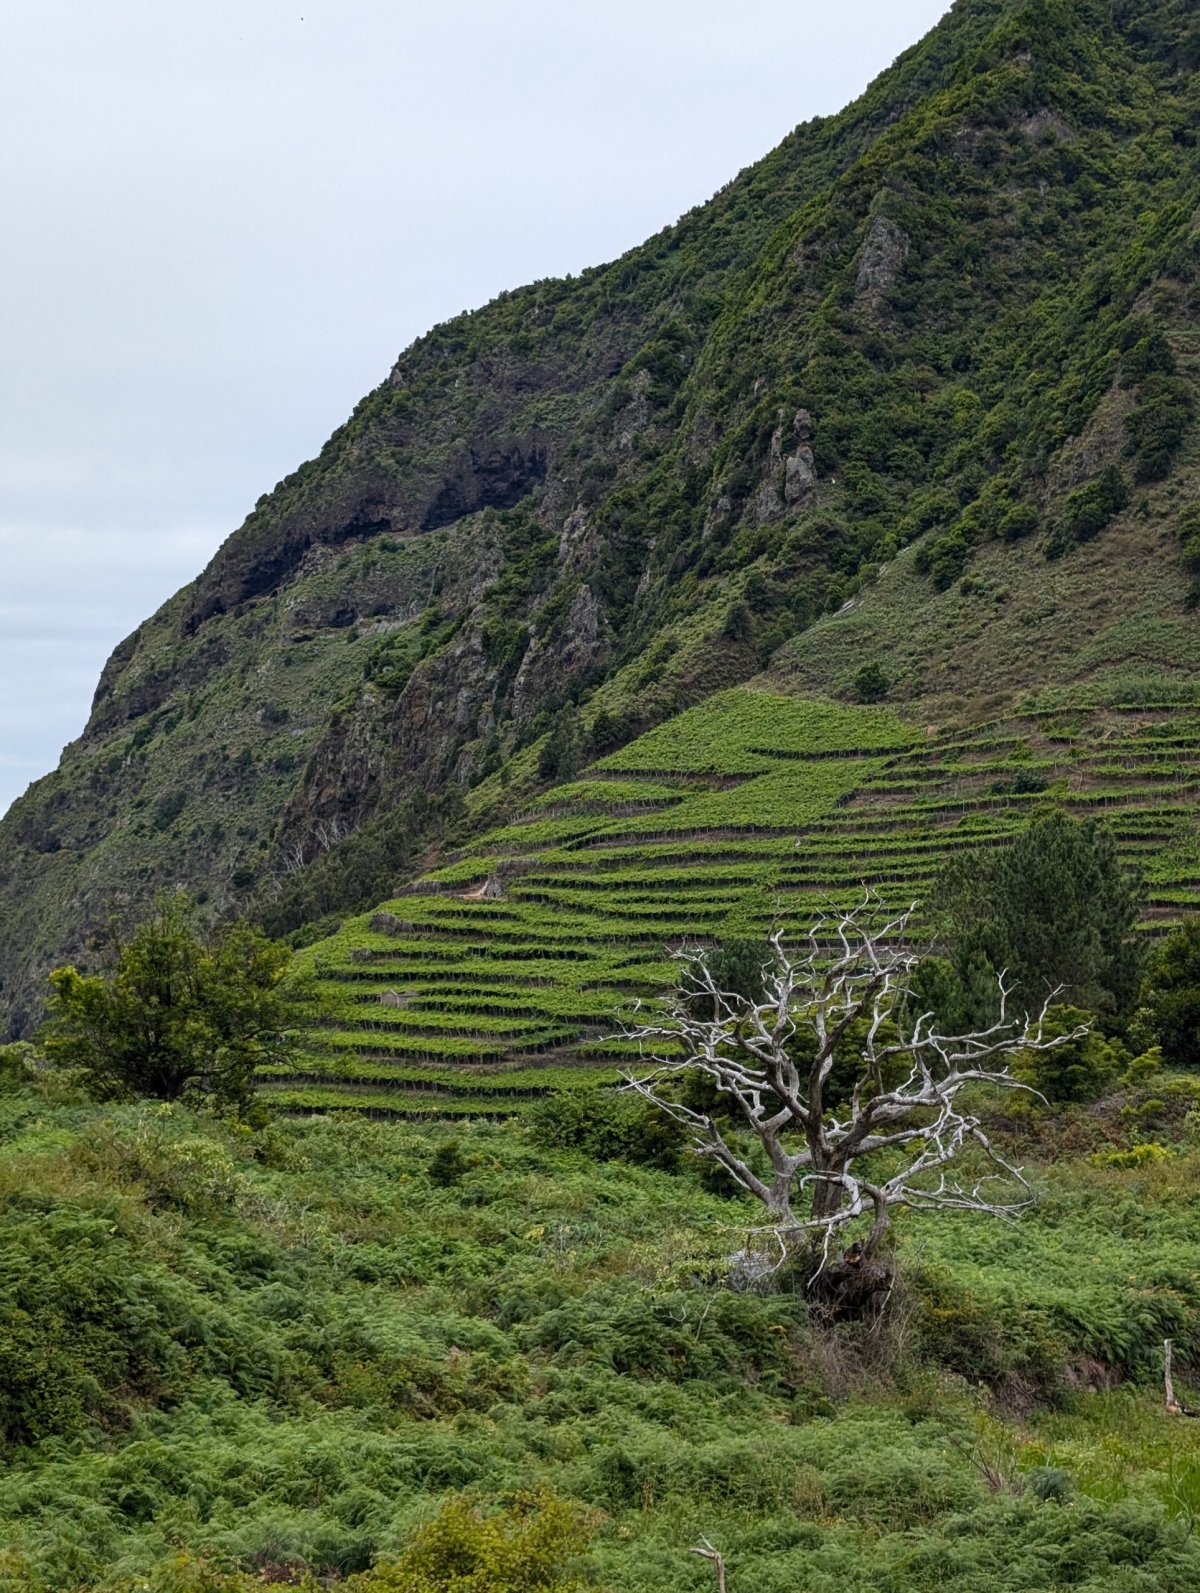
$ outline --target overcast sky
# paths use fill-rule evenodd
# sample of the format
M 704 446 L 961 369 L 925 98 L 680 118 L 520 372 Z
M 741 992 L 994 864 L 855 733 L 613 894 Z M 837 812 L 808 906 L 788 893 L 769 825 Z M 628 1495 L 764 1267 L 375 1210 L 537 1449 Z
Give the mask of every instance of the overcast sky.
M 5 242 L 0 261 L 0 813 L 81 732 L 102 662 L 119 639 L 201 568 L 262 492 L 312 454 L 410 341 L 433 324 L 532 278 L 571 273 L 613 257 L 669 223 L 775 145 L 797 122 L 841 108 L 948 8 L 942 0 L 404 0 L 8 0 L 0 72 L 0 202 Z

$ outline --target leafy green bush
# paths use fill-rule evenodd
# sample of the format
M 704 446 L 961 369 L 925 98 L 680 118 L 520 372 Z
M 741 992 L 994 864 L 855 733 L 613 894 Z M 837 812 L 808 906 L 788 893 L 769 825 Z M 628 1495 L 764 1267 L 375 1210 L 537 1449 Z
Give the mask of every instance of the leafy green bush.
M 428 1163 L 428 1176 L 433 1183 L 441 1187 L 451 1187 L 458 1184 L 473 1164 L 463 1152 L 458 1140 L 450 1139 L 441 1142 L 435 1150 Z
M 946 590 L 957 580 L 964 570 L 973 550 L 971 545 L 960 529 L 951 529 L 929 542 L 923 543 L 917 553 L 915 563 L 921 573 L 929 575 L 938 590 Z
M 551 1093 L 532 1108 L 527 1119 L 534 1142 L 549 1148 L 582 1150 L 600 1161 L 617 1160 L 669 1170 L 678 1166 L 684 1138 L 681 1128 L 636 1096 L 596 1088 L 578 1087 Z
M 1194 1068 L 1200 1065 L 1200 916 L 1193 915 L 1152 949 L 1147 959 L 1146 976 L 1139 998 L 1137 1020 L 1139 1041 L 1160 1046 L 1164 1063 L 1169 1067 Z
M 1171 1152 L 1155 1142 L 1143 1142 L 1124 1149 L 1118 1148 L 1094 1153 L 1090 1159 L 1093 1165 L 1100 1168 L 1128 1170 L 1147 1167 L 1170 1159 Z
M 35 1076 L 36 1049 L 27 1041 L 0 1045 L 0 1093 L 20 1090 L 30 1086 Z
M 299 1013 L 281 988 L 291 958 L 287 949 L 247 926 L 228 927 L 209 943 L 198 935 L 190 905 L 179 896 L 161 898 L 154 912 L 126 941 L 112 934 L 110 974 L 85 976 L 69 965 L 50 974 L 53 996 L 41 1039 L 48 1058 L 59 1066 L 79 1071 L 89 1089 L 100 1098 L 126 1098 L 144 1094 L 170 1101 L 188 1095 L 244 1110 L 252 1098 L 257 1067 L 286 1064 L 300 1047 Z
M 1050 1049 L 1023 1052 L 1014 1064 L 1013 1073 L 1053 1105 L 1097 1100 L 1117 1078 L 1122 1066 L 1122 1053 L 1095 1029 L 1091 1014 L 1075 1007 L 1060 1005 L 1049 1009 L 1043 1028 L 1045 1039 L 1060 1039 L 1062 1043 Z M 1087 1030 L 1083 1034 L 1070 1038 L 1078 1030 Z
M 236 1164 L 229 1150 L 210 1133 L 198 1133 L 169 1102 L 153 1108 L 144 1105 L 102 1124 L 79 1142 L 78 1155 L 89 1165 L 137 1185 L 153 1208 L 172 1208 L 195 1215 L 212 1216 L 230 1209 L 240 1189 Z
M 1127 506 L 1130 500 L 1130 491 L 1128 481 L 1119 466 L 1108 466 L 1096 481 L 1071 493 L 1066 500 L 1064 515 L 1065 529 L 1070 536 L 1079 541 L 1089 540 L 1104 530 L 1115 516 Z
M 1007 542 L 1013 542 L 1034 534 L 1039 529 L 1041 517 L 1034 505 L 1026 503 L 1016 505 L 1005 513 L 999 524 L 999 534 Z
M 881 700 L 887 693 L 891 684 L 889 677 L 881 664 L 876 661 L 863 664 L 856 672 L 852 683 L 855 696 L 860 703 L 871 703 Z
M 75 1436 L 96 1422 L 124 1422 L 129 1400 L 148 1399 L 169 1402 L 184 1395 L 198 1373 L 219 1371 L 249 1393 L 272 1385 L 278 1369 L 255 1333 L 238 1339 L 240 1328 L 191 1281 L 173 1276 L 170 1269 L 146 1254 L 110 1211 L 91 1210 L 71 1202 L 42 1200 L 26 1212 L 10 1207 L 0 1222 L 0 1443 L 26 1446 L 52 1436 Z
M 379 1565 L 349 1583 L 355 1593 L 577 1593 L 585 1584 L 568 1572 L 569 1563 L 583 1551 L 595 1529 L 595 1516 L 577 1504 L 543 1493 L 521 1496 L 501 1512 L 487 1515 L 465 1495 L 450 1499 L 432 1521 L 422 1528 L 397 1562 Z
M 1172 462 L 1191 423 L 1195 410 L 1195 393 L 1191 383 L 1184 377 L 1158 372 L 1147 377 L 1140 387 L 1138 407 L 1126 419 L 1127 455 L 1134 460 L 1135 479 L 1140 483 L 1161 479 L 1170 472 Z

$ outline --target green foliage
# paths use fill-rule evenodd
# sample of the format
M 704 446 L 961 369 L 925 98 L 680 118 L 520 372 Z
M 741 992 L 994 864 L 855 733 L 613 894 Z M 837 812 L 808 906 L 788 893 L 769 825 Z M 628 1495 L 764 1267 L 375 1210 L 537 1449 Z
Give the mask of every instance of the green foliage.
M 537 767 L 538 776 L 540 780 L 570 779 L 582 765 L 584 757 L 583 734 L 579 715 L 575 707 L 567 706 L 555 715 L 552 728 L 539 753 Z
M 1050 1049 L 1023 1052 L 1013 1065 L 1013 1074 L 1053 1105 L 1094 1101 L 1117 1079 L 1123 1060 L 1121 1051 L 1106 1040 L 1096 1028 L 1090 1014 L 1078 1008 L 1058 1004 L 1048 1010 L 1043 1027 L 1043 1037 L 1064 1042 Z M 1069 1038 L 1080 1030 L 1086 1031 L 1074 1038 Z
M 1130 500 L 1130 491 L 1127 479 L 1118 466 L 1109 466 L 1096 481 L 1071 493 L 1066 500 L 1064 519 L 1065 529 L 1068 535 L 1079 541 L 1089 540 L 1104 530 L 1115 516 L 1127 506 Z
M 764 972 L 771 964 L 773 957 L 772 949 L 766 940 L 743 936 L 735 936 L 727 939 L 709 952 L 706 961 L 714 982 L 721 991 L 738 995 L 752 1002 L 762 1000 Z
M 427 609 L 422 616 L 388 633 L 370 652 L 363 667 L 363 678 L 382 691 L 394 696 L 402 693 L 420 663 L 440 650 L 454 633 L 455 624 L 435 607 Z M 519 646 L 519 633 L 511 636 L 506 633 L 502 640 L 489 634 L 485 636 L 485 648 L 494 662 L 502 654 L 507 665 L 507 654 Z
M 269 935 L 303 935 L 302 945 L 314 938 L 309 931 L 338 910 L 360 911 L 387 897 L 397 878 L 410 870 L 429 838 L 454 827 L 463 810 L 462 794 L 455 785 L 434 798 L 420 791 L 408 794 L 361 826 L 342 844 L 318 855 L 301 871 L 284 881 L 277 896 L 272 887 L 264 891 L 252 910 Z
M 852 683 L 855 696 L 859 702 L 866 703 L 875 702 L 886 696 L 891 684 L 888 674 L 879 662 L 873 661 L 864 664 L 856 671 Z
M 167 831 L 187 806 L 188 796 L 187 790 L 177 789 L 165 794 L 155 805 L 152 821 L 154 828 L 159 831 Z
M 1004 970 L 1018 985 L 1020 1001 L 1035 1008 L 1059 988 L 1066 999 L 1089 1009 L 1128 1015 L 1138 991 L 1142 952 L 1132 933 L 1138 914 L 1142 886 L 1139 877 L 1124 867 L 1111 832 L 1094 820 L 1077 820 L 1057 810 L 1036 815 L 1009 845 L 989 852 L 971 851 L 950 858 L 940 871 L 931 897 L 943 941 L 950 947 L 959 981 L 966 985 L 972 965 L 984 960 L 997 973 Z
M 282 987 L 291 957 L 286 949 L 247 926 L 231 926 L 206 943 L 196 930 L 192 908 L 182 897 L 162 897 L 152 915 L 125 941 L 114 929 L 111 939 L 111 968 L 107 974 L 84 976 L 73 967 L 60 968 L 50 975 L 54 998 L 40 1038 L 49 1059 L 60 1067 L 79 1071 L 89 1089 L 100 1098 L 156 1097 L 168 1101 L 188 1096 L 245 1111 L 253 1094 L 255 1072 L 261 1065 L 286 1063 L 297 1051 L 301 1038 L 296 1026 L 300 1015 Z
M 165 1259 L 144 1252 L 142 1237 L 127 1210 L 100 1202 L 78 1201 L 51 1187 L 29 1206 L 9 1194 L 0 1232 L 0 1443 L 19 1446 L 88 1432 L 96 1423 L 121 1425 L 127 1418 L 128 1402 L 143 1399 L 168 1403 L 183 1396 L 197 1376 L 224 1377 L 230 1386 L 253 1396 L 272 1385 L 281 1368 L 248 1322 L 235 1323 L 218 1299 L 193 1277 L 177 1276 Z M 219 1147 L 203 1136 L 175 1142 L 175 1161 L 168 1174 L 173 1208 L 210 1216 L 213 1169 L 228 1158 Z M 144 1177 L 145 1167 L 135 1159 L 119 1168 L 122 1179 Z M 98 1169 L 104 1146 L 86 1141 L 82 1151 Z M 142 1186 L 157 1201 L 162 1193 L 148 1182 Z M 159 1149 L 159 1165 L 170 1154 Z
M 421 1529 L 396 1563 L 378 1566 L 349 1584 L 356 1593 L 577 1593 L 585 1584 L 567 1572 L 568 1563 L 581 1553 L 595 1529 L 591 1518 L 575 1504 L 546 1493 L 522 1496 L 498 1514 L 486 1515 L 467 1497 L 452 1497 L 433 1520 Z
M 894 1321 L 816 1338 L 792 1296 L 735 1295 L 721 1284 L 753 1210 L 704 1193 L 694 1179 L 548 1147 L 514 1125 L 369 1123 L 357 1118 L 280 1120 L 258 1135 L 174 1107 L 96 1106 L 40 1088 L 0 1096 L 0 1326 L 6 1477 L 0 1500 L 0 1575 L 30 1593 L 152 1589 L 154 1593 L 243 1593 L 269 1586 L 432 1587 L 572 1584 L 673 1593 L 694 1569 L 689 1545 L 711 1535 L 740 1579 L 783 1593 L 822 1574 L 834 1585 L 921 1586 L 936 1562 L 954 1590 L 1051 1588 L 1066 1556 L 1104 1583 L 1117 1555 L 1179 1593 L 1194 1586 L 1200 1561 L 1177 1490 L 1200 1457 L 1200 1437 L 1161 1418 L 1161 1337 L 1173 1336 L 1182 1388 L 1200 1360 L 1196 1151 L 1156 1131 L 1169 1155 L 1146 1154 L 1144 1130 L 1099 1123 L 1100 1149 L 1134 1153 L 1110 1168 L 1059 1148 L 1031 1169 L 1040 1204 L 1017 1226 L 909 1216 L 898 1237 L 906 1304 Z M 471 1176 L 443 1185 L 431 1175 L 439 1150 L 455 1140 Z M 1072 1506 L 1037 1501 L 1041 1470 L 1067 1474 Z M 1079 1378 L 1124 1379 L 1121 1393 L 1077 1399 Z M 1021 1419 L 1005 1423 L 972 1393 L 981 1382 Z M 1041 1159 L 1037 1139 L 1009 1148 L 1008 1154 Z
M 1007 542 L 1014 542 L 1034 534 L 1040 527 L 1041 517 L 1036 507 L 1028 502 L 1016 505 L 1007 511 L 999 523 L 999 534 Z
M 929 542 L 922 544 L 917 554 L 916 567 L 924 574 L 928 574 L 937 590 L 946 590 L 959 578 L 966 566 L 973 548 L 961 529 L 955 528 Z
M 1139 1038 L 1160 1047 L 1164 1063 L 1171 1068 L 1195 1068 L 1200 1066 L 1200 917 L 1191 916 L 1153 948 L 1147 958 L 1146 975 L 1139 999 L 1137 1018 Z
M 0 1045 L 0 1093 L 8 1093 L 25 1088 L 32 1082 L 35 1076 L 36 1056 L 35 1048 L 29 1042 L 17 1042 Z
M 498 671 L 501 678 L 506 681 L 513 678 L 529 645 L 530 633 L 528 628 L 513 621 L 496 620 L 484 628 L 482 639 L 485 657 Z
M 1127 1170 L 1144 1168 L 1169 1160 L 1170 1154 L 1163 1146 L 1150 1142 L 1142 1142 L 1126 1148 L 1097 1152 L 1091 1158 L 1092 1164 L 1100 1168 Z
M 464 1154 L 458 1140 L 450 1139 L 439 1143 L 428 1163 L 428 1175 L 432 1183 L 440 1187 L 449 1188 L 459 1183 L 472 1166 L 470 1159 Z
M 670 1171 L 678 1165 L 684 1141 L 682 1129 L 639 1097 L 578 1085 L 546 1095 L 526 1116 L 533 1141 L 548 1148 L 580 1150 L 601 1161 L 620 1160 Z
M 745 603 L 739 601 L 731 605 L 727 613 L 722 629 L 722 636 L 727 640 L 737 642 L 747 642 L 752 639 L 754 632 L 754 622 L 750 611 Z
M 1195 392 L 1191 383 L 1182 377 L 1160 373 L 1149 375 L 1140 388 L 1138 406 L 1126 420 L 1127 454 L 1134 462 L 1135 479 L 1140 483 L 1155 481 L 1168 475 L 1174 458 L 1182 443 L 1195 412 Z

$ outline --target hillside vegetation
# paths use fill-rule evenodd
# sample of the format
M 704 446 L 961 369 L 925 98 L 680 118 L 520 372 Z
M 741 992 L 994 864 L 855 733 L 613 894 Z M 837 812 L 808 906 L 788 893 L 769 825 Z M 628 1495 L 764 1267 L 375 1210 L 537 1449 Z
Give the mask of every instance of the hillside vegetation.
M 1200 1582 L 1200 1186 L 1200 428 L 1200 24 L 1187 0 L 963 0 L 841 116 L 806 124 L 702 207 L 612 265 L 516 291 L 421 338 L 319 453 L 264 497 L 203 572 L 115 650 L 83 735 L 0 823 L 0 1032 L 37 1038 L 0 1046 L 0 1593 L 319 1593 L 708 1593 L 723 1555 L 729 1593 L 1192 1593 Z M 639 1015 L 667 1060 L 642 1095 L 615 1086 L 640 1060 Z M 1000 970 L 1048 1020 L 996 1026 Z M 857 926 L 909 908 L 915 946 L 887 947 Z M 697 945 L 719 978 L 656 1004 Z M 839 975 L 826 954 L 868 892 Z M 811 959 L 788 985 L 799 935 L 820 919 Z
M 1019 1128 L 1013 1145 L 1032 1157 L 1040 1206 L 1016 1227 L 950 1217 L 901 1225 L 906 1297 L 884 1324 L 816 1333 L 792 1293 L 734 1295 L 720 1280 L 754 1213 L 748 1203 L 703 1192 L 687 1167 L 673 1173 L 556 1149 L 515 1123 L 445 1129 L 344 1118 L 277 1122 L 253 1134 L 153 1103 L 98 1108 L 58 1084 L 31 1086 L 12 1063 L 0 1105 L 0 1444 L 0 1588 L 220 1593 L 378 1569 L 362 1589 L 425 1586 L 385 1573 L 454 1499 L 491 1516 L 525 1493 L 585 1524 L 569 1560 L 543 1584 L 658 1593 L 712 1587 L 711 1569 L 687 1553 L 703 1534 L 726 1554 L 733 1590 L 885 1593 L 935 1583 L 956 1593 L 1146 1590 L 1187 1593 L 1199 1578 L 1200 1431 L 1161 1414 L 1161 1338 L 1171 1334 L 1184 1361 L 1200 1357 L 1194 1079 L 1161 1077 L 1095 1108 Z M 533 1585 L 503 1582 L 497 1552 L 486 1590 Z
M 854 706 L 791 696 L 763 687 L 721 693 L 539 797 L 377 911 L 354 919 L 300 955 L 329 1004 L 327 1041 L 300 1072 L 293 1064 L 266 1074 L 276 1104 L 307 1108 L 352 1107 L 415 1113 L 512 1112 L 565 1083 L 613 1082 L 638 1052 L 618 1031 L 635 998 L 651 998 L 676 978 L 667 949 L 765 936 L 773 925 L 802 933 L 827 904 L 850 907 L 868 887 L 897 907 L 924 902 L 937 868 L 956 852 L 1004 844 L 1046 806 L 1105 821 L 1127 863 L 1145 873 L 1143 931 L 1156 936 L 1194 904 L 1200 877 L 1200 702 L 1113 702 L 1085 689 L 1065 692 L 1060 706 L 1030 707 L 968 726 L 914 726 L 884 706 Z
M 1194 492 L 1198 35 L 1182 0 L 965 0 L 841 116 L 803 126 L 712 200 L 619 261 L 565 282 L 541 282 L 437 329 L 409 349 L 318 456 L 264 497 L 203 574 L 117 648 L 101 679 L 87 731 L 0 824 L 0 993 L 14 1034 L 41 1008 L 44 972 L 67 954 L 86 960 L 88 938 L 115 908 L 135 915 L 161 885 L 186 882 L 214 917 L 247 911 L 276 933 L 373 904 L 421 869 L 431 843 L 465 840 L 552 779 L 612 753 L 652 726 L 771 665 L 818 694 L 849 697 L 860 665 L 879 661 L 892 699 L 923 732 L 928 693 L 954 694 L 958 719 L 988 721 L 987 697 L 1019 685 L 1073 686 L 1144 658 L 1190 681 L 1190 573 L 1200 541 L 1187 507 Z M 887 662 L 888 612 L 919 619 Z M 843 633 L 829 617 L 862 600 Z

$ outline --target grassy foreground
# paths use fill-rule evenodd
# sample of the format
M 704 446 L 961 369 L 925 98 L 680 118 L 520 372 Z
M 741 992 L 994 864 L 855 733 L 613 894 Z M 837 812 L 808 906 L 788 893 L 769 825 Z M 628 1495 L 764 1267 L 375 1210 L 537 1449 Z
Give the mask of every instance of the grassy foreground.
M 686 1552 L 703 1533 L 725 1552 L 731 1593 L 899 1593 L 903 1590 L 1190 1590 L 1200 1584 L 1200 1425 L 1161 1414 L 1161 1338 L 1171 1333 L 1183 1378 L 1200 1363 L 1200 1150 L 1191 1148 L 1190 1082 L 1164 1080 L 1103 1107 L 1022 1131 L 1041 1200 L 1015 1228 L 957 1219 L 901 1225 L 906 1295 L 887 1327 L 814 1335 L 792 1293 L 757 1299 L 718 1287 L 722 1259 L 742 1244 L 752 1208 L 704 1191 L 690 1166 L 672 1174 L 543 1148 L 521 1122 L 418 1125 L 338 1117 L 278 1121 L 254 1134 L 161 1106 L 104 1107 L 24 1084 L 0 1096 L 0 1412 L 7 1464 L 0 1486 L 0 1589 L 222 1590 L 226 1572 L 279 1583 L 312 1571 L 332 1581 L 395 1557 L 450 1496 L 466 1493 L 486 1511 L 539 1485 L 587 1510 L 597 1530 L 571 1573 L 598 1589 L 653 1593 L 713 1587 L 711 1568 Z

